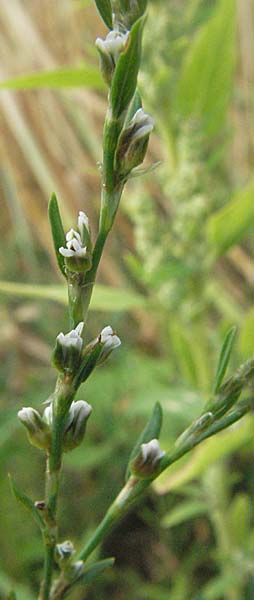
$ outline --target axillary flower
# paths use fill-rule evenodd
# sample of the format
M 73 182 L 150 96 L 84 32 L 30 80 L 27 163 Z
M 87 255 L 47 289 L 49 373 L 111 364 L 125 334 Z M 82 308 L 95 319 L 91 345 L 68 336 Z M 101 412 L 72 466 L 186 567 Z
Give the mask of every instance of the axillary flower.
M 165 455 L 165 451 L 161 451 L 160 445 L 158 439 L 155 438 L 146 443 L 141 444 L 139 453 L 132 461 L 130 465 L 131 471 L 133 475 L 139 478 L 148 478 L 156 473 L 158 469 L 161 459 Z
M 111 326 L 105 326 L 107 327 L 103 328 L 98 337 L 97 340 L 99 343 L 103 344 L 103 347 L 97 364 L 99 364 L 103 363 L 112 351 L 121 345 L 121 341 L 119 337 L 115 334 Z
M 104 40 L 100 38 L 97 38 L 95 44 L 99 52 L 100 56 L 100 67 L 101 73 L 106 83 L 110 85 L 113 73 L 118 59 L 121 53 L 125 50 L 127 43 L 129 32 L 123 33 L 117 31 L 110 31 Z
M 83 322 L 80 322 L 75 329 L 66 334 L 61 333 L 57 336 L 56 340 L 56 344 L 53 352 L 52 361 L 55 367 L 60 371 L 72 373 L 76 371 L 79 366 L 81 358 L 81 354 L 83 345 L 83 340 L 81 336 L 84 324 Z
M 66 248 L 62 247 L 59 248 L 59 253 L 64 257 L 67 270 L 74 272 L 85 272 L 91 268 L 91 240 L 88 219 L 84 212 L 80 211 L 78 218 L 78 227 L 79 231 L 77 231 L 72 228 L 66 233 Z
M 116 155 L 116 167 L 121 175 L 125 177 L 129 174 L 132 169 L 138 166 L 143 162 L 146 152 L 150 134 L 154 127 L 155 123 L 154 119 L 141 108 L 137 110 L 129 124 L 123 131 L 120 137 Z

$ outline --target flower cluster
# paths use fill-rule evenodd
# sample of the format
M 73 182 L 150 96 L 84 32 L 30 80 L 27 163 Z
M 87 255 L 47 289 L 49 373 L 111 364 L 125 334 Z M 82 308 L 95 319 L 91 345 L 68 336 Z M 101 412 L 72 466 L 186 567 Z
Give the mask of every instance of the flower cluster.
M 84 212 L 80 211 L 78 218 L 78 232 L 72 228 L 66 233 L 66 247 L 59 247 L 59 253 L 64 257 L 67 270 L 74 272 L 85 272 L 91 268 L 91 239 L 88 218 Z

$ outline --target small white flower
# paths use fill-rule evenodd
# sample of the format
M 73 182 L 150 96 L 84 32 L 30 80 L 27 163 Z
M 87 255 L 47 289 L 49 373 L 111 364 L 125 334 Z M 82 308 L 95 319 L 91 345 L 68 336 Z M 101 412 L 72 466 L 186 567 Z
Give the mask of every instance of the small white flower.
M 72 330 L 68 333 L 67 334 L 63 334 L 62 332 L 57 336 L 57 340 L 62 347 L 67 350 L 68 348 L 72 347 L 76 349 L 80 352 L 81 352 L 83 344 L 83 340 L 81 336 L 84 324 L 84 322 L 80 322 L 76 327 L 76 328 Z
M 115 63 L 115 65 L 120 54 L 125 48 L 128 37 L 128 32 L 124 34 L 116 31 L 110 31 L 104 40 L 100 38 L 97 38 L 95 44 L 99 51 L 103 54 L 109 55 Z
M 86 419 L 87 419 L 90 414 L 92 410 L 92 407 L 86 401 L 82 400 L 78 400 L 77 402 L 73 401 L 70 407 L 70 415 L 71 423 L 75 418 L 76 424 L 77 426 Z
M 155 466 L 158 461 L 165 455 L 165 451 L 160 450 L 160 445 L 158 439 L 155 438 L 148 442 L 141 445 L 142 465 L 146 464 L 148 462 L 153 466 Z
M 60 254 L 66 258 L 70 258 L 73 257 L 78 258 L 82 258 L 87 257 L 87 247 L 83 246 L 82 243 L 81 236 L 78 232 L 72 229 L 66 234 L 66 248 L 60 246 L 59 250 Z
M 29 430 L 30 431 L 34 431 L 35 433 L 38 429 L 38 425 L 41 421 L 41 417 L 39 413 L 34 408 L 30 407 L 23 407 L 22 409 L 18 411 L 18 417 L 21 421 Z
M 134 115 L 130 123 L 130 127 L 134 127 L 133 138 L 132 136 L 132 141 L 135 140 L 139 139 L 148 135 L 152 132 L 153 129 L 155 124 L 155 120 L 151 116 L 144 112 L 142 108 L 141 108 L 137 110 L 137 111 Z
M 82 424 L 88 417 L 93 409 L 86 401 L 80 400 L 78 401 L 73 401 L 70 407 L 67 422 L 66 420 L 64 431 L 67 431 L 71 426 L 75 419 L 75 425 L 78 429 Z M 44 409 L 43 418 L 49 426 L 52 426 L 53 418 L 53 408 L 52 403 Z
M 121 341 L 119 337 L 115 334 L 111 326 L 106 326 L 101 332 L 99 335 L 99 341 L 104 344 L 103 351 L 108 350 L 106 351 L 112 350 L 116 348 L 121 345 Z

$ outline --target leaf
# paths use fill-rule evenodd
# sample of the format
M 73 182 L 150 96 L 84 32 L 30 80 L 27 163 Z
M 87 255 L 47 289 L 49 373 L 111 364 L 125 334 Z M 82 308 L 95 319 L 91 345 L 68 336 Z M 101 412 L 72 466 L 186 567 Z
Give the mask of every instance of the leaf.
M 163 527 L 168 528 L 181 524 L 181 523 L 200 515 L 205 514 L 208 510 L 206 502 L 194 501 L 188 501 L 183 502 L 178 506 L 173 509 L 167 514 L 163 517 L 162 524 Z
M 55 89 L 79 87 L 87 87 L 95 89 L 104 89 L 104 84 L 99 73 L 98 69 L 92 66 L 85 65 L 80 67 L 71 67 L 59 68 L 51 71 L 37 72 L 19 76 L 0 82 L 0 89 L 11 89 L 18 90 L 37 89 L 48 88 Z
M 163 415 L 161 406 L 159 402 L 156 402 L 155 406 L 154 406 L 152 414 L 146 426 L 140 435 L 131 453 L 128 464 L 126 472 L 126 481 L 129 477 L 130 473 L 130 464 L 137 454 L 138 454 L 141 444 L 146 443 L 150 441 L 155 438 L 159 438 L 160 431 L 161 431 Z
M 9 474 L 10 485 L 13 493 L 17 501 L 21 503 L 30 513 L 37 524 L 41 530 L 42 532 L 45 528 L 45 525 L 43 519 L 40 514 L 39 512 L 34 505 L 34 502 L 25 494 L 18 488 L 10 475 Z
M 232 200 L 223 208 L 209 218 L 207 232 L 208 240 L 212 246 L 213 245 L 218 256 L 222 255 L 232 246 L 240 242 L 246 233 L 252 229 L 253 231 L 254 219 L 254 185 L 252 181 L 242 190 L 236 193 Z
M 86 569 L 82 575 L 78 580 L 77 584 L 87 585 L 92 581 L 97 578 L 100 574 L 113 565 L 115 560 L 114 558 L 109 558 L 97 562 L 95 563 L 91 566 Z
M 112 109 L 113 117 L 118 118 L 127 108 L 135 92 L 137 84 L 137 78 L 140 64 L 141 54 L 141 42 L 144 23 L 144 17 L 142 17 L 134 24 L 130 32 L 126 50 L 122 52 L 117 63 L 111 86 L 110 98 Z
M 112 9 L 110 0 L 95 0 L 95 3 L 98 11 L 102 19 L 106 25 L 109 29 L 113 29 L 112 18 Z
M 233 326 L 228 332 L 224 340 L 221 350 L 217 368 L 214 385 L 213 392 L 215 395 L 218 391 L 223 380 L 228 365 L 232 350 L 235 339 L 237 329 Z
M 91 303 L 91 310 L 106 311 L 125 311 L 132 310 L 139 307 L 145 307 L 146 303 L 146 299 L 142 296 L 129 290 L 122 289 L 96 284 Z M 0 281 L 0 293 L 20 297 L 55 301 L 65 305 L 68 301 L 66 287 L 62 285 L 54 285 L 50 286 L 39 285 L 35 285 L 5 281 Z
M 50 222 L 53 241 L 56 257 L 58 264 L 60 270 L 65 277 L 66 277 L 64 257 L 60 254 L 59 249 L 61 247 L 65 247 L 66 243 L 65 235 L 63 227 L 59 209 L 57 199 L 55 194 L 53 193 L 50 199 L 48 209 L 48 213 Z
M 189 45 L 176 91 L 175 103 L 177 111 L 182 113 L 185 117 L 194 116 L 201 118 L 208 134 L 215 134 L 223 125 L 233 86 L 233 77 L 236 60 L 236 6 L 235 0 L 220 0 L 211 19 L 202 26 L 194 39 Z

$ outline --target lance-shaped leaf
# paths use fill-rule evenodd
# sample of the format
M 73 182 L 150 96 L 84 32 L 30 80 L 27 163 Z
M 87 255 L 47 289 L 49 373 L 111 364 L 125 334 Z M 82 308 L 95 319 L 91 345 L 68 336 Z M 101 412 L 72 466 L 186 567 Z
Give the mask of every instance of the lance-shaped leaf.
M 224 340 L 221 350 L 218 363 L 214 384 L 213 393 L 217 393 L 225 375 L 231 354 L 236 334 L 236 328 L 234 325 L 228 332 Z
M 5 89 L 23 90 L 34 89 L 56 89 L 80 87 L 87 87 L 95 89 L 102 89 L 104 85 L 97 68 L 92 66 L 83 64 L 82 66 L 76 67 L 64 67 L 53 70 L 26 74 L 5 80 L 0 82 L 0 90 Z
M 217 394 L 213 395 L 206 405 L 205 409 L 212 412 L 216 419 L 219 419 L 228 412 L 231 407 L 235 404 L 244 388 L 250 385 L 253 385 L 254 371 L 254 359 L 251 358 L 239 367 L 235 374 L 225 381 L 219 388 Z
M 92 565 L 85 570 L 82 575 L 78 580 L 78 583 L 83 585 L 87 585 L 92 581 L 97 578 L 100 574 L 113 565 L 115 560 L 114 558 L 109 558 L 97 562 Z
M 126 472 L 126 481 L 130 475 L 130 464 L 134 458 L 138 455 L 140 448 L 141 444 L 147 443 L 156 437 L 158 440 L 160 433 L 162 424 L 162 420 L 163 416 L 161 406 L 159 402 L 157 402 L 154 407 L 152 414 L 146 426 L 140 435 L 131 453 L 128 464 Z
M 57 199 L 55 194 L 53 193 L 50 199 L 48 209 L 49 218 L 50 222 L 53 241 L 57 262 L 62 274 L 66 277 L 64 257 L 60 254 L 59 249 L 61 247 L 65 247 L 66 242 L 65 235 L 63 227 L 59 209 Z
M 17 501 L 21 503 L 30 513 L 33 518 L 41 530 L 42 532 L 45 528 L 45 524 L 43 519 L 38 510 L 35 506 L 33 501 L 17 487 L 10 475 L 9 474 L 9 479 L 11 488 L 14 495 Z
M 113 29 L 112 18 L 112 9 L 110 0 L 95 0 L 95 3 L 98 11 L 102 19 L 106 25 L 109 29 Z
M 144 23 L 144 17 L 142 17 L 134 24 L 130 32 L 126 50 L 122 52 L 118 60 L 111 86 L 110 99 L 113 117 L 117 118 L 127 109 L 130 102 L 134 95 L 137 84 L 137 78 L 140 64 L 141 54 L 141 48 L 142 34 Z

